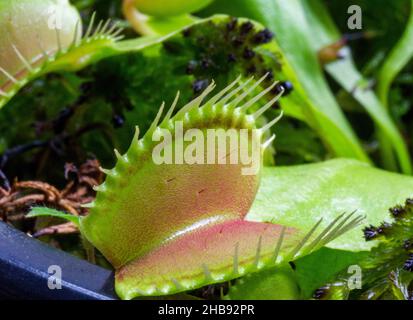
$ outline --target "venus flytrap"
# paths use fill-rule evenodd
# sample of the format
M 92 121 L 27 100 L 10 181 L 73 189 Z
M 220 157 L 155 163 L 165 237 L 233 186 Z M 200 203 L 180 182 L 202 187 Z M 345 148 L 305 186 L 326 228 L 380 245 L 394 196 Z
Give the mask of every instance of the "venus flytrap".
M 28 72 L 43 62 L 47 56 L 56 54 L 56 53 L 69 47 L 73 41 L 78 41 L 81 30 L 80 17 L 76 9 L 70 5 L 67 0 L 48 0 L 44 1 L 34 0 L 26 0 L 14 1 L 0 0 L 0 28 L 1 32 L 0 43 L 0 87 L 5 93 Z
M 258 163 L 258 171 L 250 175 L 242 174 L 247 163 L 207 163 L 195 147 L 195 161 L 186 161 L 186 152 L 198 135 L 205 136 L 210 129 L 258 132 L 247 139 L 249 152 L 257 145 L 261 154 L 272 142 L 275 136 L 265 141 L 264 135 L 279 119 L 274 119 L 257 129 L 261 114 L 280 97 L 270 89 L 276 89 L 265 76 L 257 82 L 235 82 L 208 100 L 214 88 L 213 82 L 200 96 L 176 112 L 178 96 L 163 118 L 164 104 L 146 134 L 140 139 L 138 128 L 128 152 L 123 155 L 116 151 L 117 163 L 113 170 L 101 169 L 107 176 L 106 182 L 97 188 L 97 200 L 89 205 L 91 214 L 87 217 L 77 217 L 45 208 L 34 208 L 31 217 L 47 215 L 64 218 L 78 226 L 84 238 L 100 249 L 116 269 L 116 290 L 125 300 L 138 296 L 167 295 L 237 278 L 225 299 L 259 298 L 276 298 L 271 289 L 275 285 L 283 285 L 283 297 L 298 298 L 297 282 L 287 263 L 325 246 L 338 250 L 353 252 L 370 250 L 375 244 L 362 240 L 360 228 L 347 232 L 362 222 L 358 214 L 365 215 L 369 223 L 376 225 L 383 220 L 388 207 L 412 195 L 413 182 L 411 178 L 382 171 L 356 161 L 339 159 L 317 164 L 281 168 L 277 167 L 264 168 Z M 289 60 L 288 50 L 282 50 L 269 31 L 260 25 L 248 20 L 217 16 L 193 24 L 164 37 L 142 38 L 118 42 L 120 30 L 101 21 L 94 32 L 94 18 L 82 39 L 80 22 L 74 25 L 72 41 L 66 43 L 58 28 L 53 29 L 55 37 L 41 37 L 38 31 L 33 38 L 51 39 L 48 47 L 38 60 L 36 52 L 26 55 L 17 44 L 9 45 L 10 61 L 17 61 L 18 71 L 14 73 L 11 62 L 1 69 L 0 76 L 7 84 L 0 94 L 0 107 L 10 100 L 25 83 L 49 72 L 65 70 L 76 71 L 105 57 L 136 52 L 152 44 L 163 44 L 162 50 L 156 51 L 163 59 L 174 43 L 193 42 L 194 52 L 211 44 L 224 59 L 219 59 L 211 54 L 213 63 L 220 66 L 236 62 L 235 66 L 221 72 L 226 75 L 241 71 L 261 75 L 271 69 L 274 77 L 292 82 L 296 90 L 281 104 L 285 113 L 308 123 L 325 141 L 334 155 L 369 160 L 338 114 L 332 112 L 327 93 L 319 90 L 320 81 L 314 81 L 314 72 L 309 72 L 309 77 L 300 77 L 304 69 Z M 196 63 L 187 67 L 188 77 L 208 83 L 212 70 L 205 67 L 201 58 L 195 54 Z M 401 246 L 394 252 L 400 254 L 397 267 L 412 264 L 411 251 L 403 251 Z M 161 142 L 158 158 L 171 146 L 172 161 L 155 163 L 153 156 Z M 275 19 L 281 28 L 291 29 L 283 9 L 284 19 Z M 154 21 L 171 21 L 161 13 L 152 12 Z M 381 113 L 372 112 L 376 121 L 386 127 L 387 120 L 380 118 Z M 256 110 L 266 92 L 270 96 L 265 107 Z M 223 34 L 224 45 L 218 41 L 204 42 L 210 38 L 214 39 Z M 171 134 L 182 123 L 182 137 Z M 266 54 L 275 61 L 270 66 L 263 63 Z M 277 38 L 291 36 L 297 33 L 277 32 Z M 367 229 L 371 233 L 379 233 L 383 226 Z M 396 285 L 402 281 L 395 273 L 391 281 Z M 348 293 L 338 290 L 331 296 L 342 297 Z M 192 21 L 187 6 L 182 15 Z M 192 130 L 197 130 L 190 140 L 184 138 Z M 44 48 L 43 41 L 32 41 L 39 47 Z M 330 108 L 319 108 L 313 99 Z M 182 142 L 182 154 L 174 148 Z M 260 90 L 259 86 L 268 88 L 250 100 Z M 227 157 L 230 162 L 234 153 L 229 152 Z M 393 141 L 399 141 L 393 130 Z M 409 164 L 404 161 L 407 173 Z M 172 80 L 178 77 L 174 72 Z
M 95 15 L 92 16 L 91 22 L 82 37 L 83 26 L 79 14 L 75 8 L 71 6 L 67 0 L 28 0 L 14 1 L 0 0 L 0 28 L 2 32 L 0 38 L 0 108 L 4 106 L 21 88 L 34 79 L 51 72 L 78 70 L 91 62 L 116 52 L 113 44 L 121 38 L 121 29 L 115 25 L 111 25 L 110 21 L 101 21 L 95 26 Z
M 44 62 L 70 46 L 73 42 L 77 42 L 81 33 L 80 17 L 75 8 L 71 6 L 67 0 L 48 0 L 44 1 L 34 0 L 11 1 L 3 0 L 0 3 L 0 28 L 1 32 L 0 41 L 0 96 L 7 98 L 13 91 L 23 83 L 30 73 L 34 73 Z
M 163 129 L 173 132 L 178 121 L 183 121 L 183 132 L 196 128 L 205 132 L 209 129 L 258 129 L 258 134 L 249 136 L 249 145 L 255 138 L 261 154 L 273 138 L 266 142 L 262 141 L 262 134 L 277 122 L 278 117 L 261 128 L 256 128 L 256 119 L 276 102 L 278 95 L 252 114 L 247 111 L 264 95 L 269 92 L 275 83 L 251 99 L 249 96 L 267 76 L 263 76 L 257 83 L 250 80 L 240 84 L 238 79 L 207 100 L 215 86 L 214 82 L 199 96 L 173 114 L 178 102 L 178 97 L 162 120 L 163 103 L 155 120 L 144 136 L 140 139 L 138 128 L 128 151 L 123 155 L 116 151 L 118 161 L 112 170 L 102 169 L 107 175 L 106 181 L 96 188 L 97 194 L 96 200 L 88 205 L 90 212 L 88 216 L 79 218 L 77 223 L 83 236 L 104 254 L 116 270 L 115 283 L 116 292 L 122 299 L 130 299 L 140 296 L 150 296 L 167 295 L 198 288 L 207 285 L 226 281 L 264 270 L 288 266 L 288 262 L 318 249 L 359 223 L 361 218 L 353 215 L 347 216 L 341 215 L 321 232 L 316 232 L 322 220 L 306 230 L 268 223 L 251 222 L 244 219 L 254 200 L 260 181 L 261 165 L 255 174 L 242 174 L 243 164 L 155 164 L 152 158 L 152 151 L 159 142 L 152 139 L 154 133 Z M 31 217 L 47 214 L 65 218 L 69 216 L 37 208 L 31 213 Z M 172 137 L 171 145 L 182 142 Z

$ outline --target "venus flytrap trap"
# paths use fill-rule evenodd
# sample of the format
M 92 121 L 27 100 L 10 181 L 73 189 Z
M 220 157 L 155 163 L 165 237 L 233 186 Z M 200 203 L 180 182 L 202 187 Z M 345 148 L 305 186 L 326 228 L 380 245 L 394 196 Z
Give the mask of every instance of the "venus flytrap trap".
M 81 33 L 80 17 L 76 9 L 70 5 L 67 0 L 48 0 L 44 1 L 32 0 L 11 1 L 3 0 L 0 3 L 0 28 L 2 32 L 0 39 L 0 87 L 3 96 L 8 93 L 19 81 L 35 68 L 42 64 L 49 55 L 54 55 L 61 50 L 63 50 L 70 46 L 73 41 L 78 41 L 79 34 L 76 29 Z
M 233 25 L 229 33 L 242 32 L 242 24 L 254 25 L 246 19 L 235 20 L 223 15 L 218 15 L 207 19 L 194 21 L 185 24 L 181 29 L 175 28 L 168 34 L 164 36 L 151 36 L 122 41 L 122 29 L 109 20 L 97 22 L 93 13 L 88 26 L 82 28 L 82 23 L 79 17 L 74 18 L 71 37 L 64 37 L 55 24 L 51 30 L 48 23 L 50 16 L 42 16 L 39 24 L 52 33 L 45 37 L 35 27 L 33 36 L 29 35 L 30 48 L 33 52 L 25 53 L 9 39 L 9 34 L 21 34 L 15 30 L 20 25 L 17 24 L 5 29 L 11 31 L 3 35 L 4 42 L 0 44 L 5 47 L 6 59 L 0 61 L 17 61 L 19 75 L 9 68 L 9 63 L 5 63 L 5 67 L 0 65 L 0 108 L 7 104 L 25 85 L 46 74 L 65 71 L 75 72 L 106 58 L 138 52 L 146 48 L 154 47 L 160 44 L 167 44 L 171 40 L 184 36 L 192 30 L 199 34 L 203 32 L 223 32 L 227 23 Z M 238 40 L 246 43 L 234 49 L 238 51 L 247 46 L 258 46 L 272 40 L 268 34 L 264 40 L 264 30 L 260 30 L 254 37 L 245 35 Z M 263 66 L 254 68 L 256 74 L 264 74 Z M 4 10 L 5 14 L 11 13 L 11 5 L 7 4 Z M 258 59 L 250 59 L 246 62 L 255 63 Z M 257 24 L 255 28 L 260 29 L 263 27 Z M 18 10 L 23 10 L 25 6 L 20 6 Z M 75 12 L 75 8 L 69 7 Z M 48 50 L 50 46 L 54 50 Z M 242 65 L 243 69 L 248 67 Z M 196 45 L 203 45 L 197 42 Z M 23 38 L 27 40 L 27 36 Z
M 95 26 L 95 15 L 92 16 L 91 22 L 82 37 L 83 26 L 79 14 L 75 8 L 71 6 L 67 0 L 55 0 L 39 1 L 23 0 L 18 2 L 14 1 L 0 0 L 0 28 L 2 32 L 0 39 L 0 108 L 4 106 L 17 92 L 29 82 L 47 73 L 65 70 L 77 70 L 88 64 L 116 51 L 113 47 L 114 43 L 122 38 L 120 34 L 123 30 L 115 24 L 111 25 L 110 20 L 100 22 Z
M 97 194 L 96 200 L 88 205 L 90 212 L 88 216 L 76 218 L 37 207 L 29 216 L 52 215 L 63 218 L 76 219 L 82 235 L 103 253 L 116 270 L 115 287 L 120 298 L 130 299 L 140 296 L 151 296 L 168 295 L 238 278 L 250 273 L 287 266 L 289 261 L 313 252 L 360 223 L 362 218 L 353 214 L 339 216 L 318 234 L 317 230 L 322 220 L 306 230 L 268 223 L 251 222 L 244 219 L 254 200 L 260 182 L 261 166 L 255 174 L 243 174 L 243 164 L 220 163 L 206 164 L 155 164 L 151 154 L 160 141 L 153 141 L 153 135 L 162 130 L 173 132 L 177 123 L 182 120 L 184 134 L 192 129 L 199 129 L 204 133 L 209 129 L 259 130 L 249 136 L 249 152 L 255 138 L 261 154 L 273 139 L 263 142 L 261 135 L 280 119 L 276 118 L 262 128 L 256 129 L 256 119 L 277 101 L 279 94 L 253 114 L 249 114 L 248 110 L 273 88 L 276 83 L 251 98 L 249 96 L 267 76 L 255 82 L 251 79 L 240 84 L 238 79 L 207 100 L 215 86 L 214 82 L 196 98 L 173 114 L 178 102 L 178 96 L 162 120 L 164 103 L 146 134 L 140 140 L 138 128 L 128 151 L 123 155 L 116 151 L 117 163 L 112 170 L 102 169 L 107 175 L 105 182 L 96 188 Z M 182 143 L 172 135 L 171 145 Z M 191 142 L 183 141 L 185 147 Z

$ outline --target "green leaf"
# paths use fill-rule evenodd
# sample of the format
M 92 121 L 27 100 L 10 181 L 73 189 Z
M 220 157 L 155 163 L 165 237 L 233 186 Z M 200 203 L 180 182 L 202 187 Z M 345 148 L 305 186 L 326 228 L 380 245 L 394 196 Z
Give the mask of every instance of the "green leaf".
M 377 225 L 388 217 L 388 209 L 398 203 L 403 203 L 405 199 L 413 196 L 413 178 L 377 169 L 358 161 L 346 159 L 337 159 L 321 163 L 286 167 L 267 167 L 263 170 L 260 188 L 247 218 L 254 221 L 271 222 L 304 230 L 311 228 L 320 218 L 324 218 L 322 227 L 332 221 L 339 213 L 357 210 L 357 214 L 366 216 L 366 224 Z M 352 251 L 361 251 L 368 250 L 374 245 L 374 241 L 368 242 L 364 241 L 362 227 L 358 227 L 326 245 L 331 248 Z
M 348 92 L 362 105 L 375 122 L 378 128 L 381 143 L 386 146 L 390 146 L 390 150 L 383 156 L 391 159 L 392 147 L 395 151 L 401 168 L 404 173 L 411 174 L 412 172 L 409 153 L 401 135 L 388 113 L 384 109 L 382 105 L 372 90 L 367 88 L 362 88 L 360 84 L 366 81 L 357 69 L 354 63 L 349 50 L 347 49 L 347 57 L 328 64 L 325 67 L 326 71 Z M 310 28 L 307 31 L 307 36 L 311 36 L 312 51 L 316 52 L 327 45 L 337 42 L 341 37 L 339 32 L 324 6 L 319 0 L 312 1 L 301 1 L 302 6 L 306 13 Z M 412 31 L 407 32 L 405 42 L 412 37 L 413 31 L 413 20 L 412 23 Z M 398 55 L 394 57 L 390 57 L 391 61 L 407 59 Z M 411 50 L 410 55 L 413 54 L 413 50 L 410 45 L 404 54 Z M 391 63 L 385 72 L 394 67 Z M 388 169 L 398 170 L 389 164 Z M 392 79 L 393 72 L 389 72 L 390 79 Z M 396 53 L 400 54 L 400 50 Z
M 235 284 L 230 286 L 228 294 L 223 298 L 227 300 L 298 300 L 301 296 L 295 273 L 288 264 L 282 268 L 276 268 L 259 272 L 260 273 L 254 273 L 237 280 Z
M 368 254 L 365 252 L 352 252 L 327 248 L 323 248 L 307 256 L 299 259 L 295 261 L 296 269 L 296 275 L 297 281 L 301 289 L 301 296 L 305 299 L 309 299 L 313 296 L 314 291 L 335 278 L 336 275 L 344 269 L 351 265 L 357 264 L 361 260 Z
M 40 217 L 44 216 L 60 218 L 68 221 L 74 223 L 78 228 L 80 224 L 80 217 L 65 213 L 64 212 L 49 208 L 45 207 L 33 207 L 30 212 L 25 216 L 28 218 Z
M 399 41 L 387 57 L 380 71 L 378 78 L 378 95 L 383 106 L 387 109 L 388 107 L 388 99 L 389 91 L 391 84 L 397 75 L 406 65 L 410 61 L 413 56 L 413 45 L 412 47 L 413 39 L 413 1 L 411 1 L 411 6 L 410 17 L 407 24 L 404 32 Z
M 382 105 L 388 113 L 389 92 L 391 84 L 398 74 L 412 58 L 413 54 L 413 46 L 411 45 L 413 40 L 413 0 L 411 3 L 411 13 L 405 30 L 399 41 L 390 53 L 384 63 L 378 75 L 378 81 L 377 92 Z M 384 149 L 391 149 L 390 141 L 382 141 Z

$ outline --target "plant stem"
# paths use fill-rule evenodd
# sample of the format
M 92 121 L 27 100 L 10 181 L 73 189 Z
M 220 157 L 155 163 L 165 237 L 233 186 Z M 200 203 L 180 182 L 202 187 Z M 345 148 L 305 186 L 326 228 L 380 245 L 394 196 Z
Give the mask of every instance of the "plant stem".
M 134 2 L 134 0 L 123 0 L 122 9 L 124 15 L 127 19 L 135 31 L 142 35 L 156 35 L 156 33 L 150 28 L 146 25 L 146 21 L 148 20 L 148 16 L 145 15 L 139 12 L 136 8 Z

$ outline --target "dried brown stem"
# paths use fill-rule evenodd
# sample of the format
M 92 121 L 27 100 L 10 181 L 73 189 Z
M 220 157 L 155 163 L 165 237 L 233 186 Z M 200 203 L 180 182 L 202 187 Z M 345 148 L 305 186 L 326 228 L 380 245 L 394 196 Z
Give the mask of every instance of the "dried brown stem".
M 84 207 L 83 209 L 82 204 L 88 203 L 94 200 L 95 194 L 93 187 L 102 183 L 104 176 L 99 169 L 100 163 L 96 160 L 89 160 L 78 168 L 71 164 L 67 164 L 65 168 L 65 177 L 68 178 L 70 173 L 75 173 L 75 177 L 68 181 L 62 190 L 48 183 L 40 181 L 15 181 L 9 190 L 0 187 L 0 219 L 11 222 L 15 222 L 24 219 L 27 211 L 32 207 L 36 205 L 51 207 L 76 215 L 85 215 L 89 212 Z M 69 223 L 55 226 L 49 226 L 41 230 L 33 230 L 34 236 L 39 236 L 49 234 L 65 234 L 77 232 L 77 227 Z

